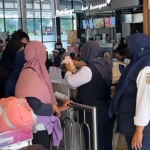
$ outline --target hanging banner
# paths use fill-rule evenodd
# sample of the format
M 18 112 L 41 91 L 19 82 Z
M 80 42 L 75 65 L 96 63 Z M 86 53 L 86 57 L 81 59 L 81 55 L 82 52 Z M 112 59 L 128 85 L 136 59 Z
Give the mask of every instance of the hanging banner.
M 68 31 L 67 36 L 67 43 L 69 44 L 73 44 L 77 43 L 77 31 L 75 30 L 70 30 L 72 31 Z

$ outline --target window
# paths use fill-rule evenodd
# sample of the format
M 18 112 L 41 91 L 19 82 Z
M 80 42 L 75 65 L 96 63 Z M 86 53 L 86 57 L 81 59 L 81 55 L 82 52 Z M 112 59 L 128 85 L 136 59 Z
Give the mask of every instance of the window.
M 6 18 L 5 19 L 5 26 L 7 33 L 8 31 L 10 35 L 15 31 L 22 28 L 21 21 L 21 19 L 16 18 L 18 19 L 14 18 L 16 19 Z
M 4 32 L 4 19 L 0 18 L 0 32 Z
M 33 0 L 26 0 L 27 14 L 27 25 L 28 33 L 30 37 L 31 40 L 37 40 L 43 42 L 46 46 L 49 53 L 54 49 L 54 47 L 56 40 L 56 34 L 55 16 L 52 16 L 52 12 L 51 8 L 54 7 L 54 3 L 53 1 Z M 54 8 L 53 11 L 55 11 Z M 54 12 L 53 13 L 54 15 Z
M 72 15 L 74 16 L 63 17 L 62 16 L 60 20 L 61 30 L 61 38 L 63 45 L 64 48 L 67 49 L 67 44 L 68 46 L 67 41 L 67 32 L 70 30 L 76 30 L 76 15 Z
M 70 30 L 75 30 L 77 29 L 76 24 L 76 15 L 74 14 L 73 16 L 65 15 L 67 16 L 60 17 L 60 21 L 61 35 L 61 40 L 63 44 L 63 46 L 66 50 L 67 48 L 67 44 L 68 46 L 67 39 L 67 32 Z M 84 3 L 84 1 L 82 0 L 61 0 L 60 3 L 60 10 L 62 10 L 66 9 L 66 8 L 70 10 L 70 9 L 74 9 L 74 10 L 79 12 L 80 10 L 81 12 L 81 8 Z
M 74 10 L 80 12 L 83 4 L 83 7 L 85 5 L 85 1 L 81 0 L 81 1 L 74 0 L 73 2 L 73 6 Z
M 15 31 L 19 29 L 22 29 L 21 19 L 20 12 L 20 6 L 18 2 L 17 4 L 17 0 L 10 0 L 4 1 L 0 0 L 0 32 L 9 32 L 10 35 Z

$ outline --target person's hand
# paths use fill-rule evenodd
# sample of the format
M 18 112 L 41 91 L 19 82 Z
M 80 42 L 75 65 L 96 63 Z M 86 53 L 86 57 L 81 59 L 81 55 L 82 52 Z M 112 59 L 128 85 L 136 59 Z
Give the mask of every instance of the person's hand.
M 55 104 L 52 104 L 54 112 L 55 112 L 58 117 L 60 117 L 61 114 L 60 113 L 59 107 Z
M 74 70 L 71 66 L 69 62 L 68 64 L 65 64 L 65 67 L 67 71 L 70 71 L 74 73 L 77 71 L 76 67 L 74 65 Z
M 71 66 L 69 62 L 68 64 L 65 64 L 65 67 L 67 71 L 70 71 L 71 70 Z
M 59 108 L 60 113 L 61 112 L 66 110 L 70 108 L 70 103 L 73 101 L 69 100 L 66 100 L 62 103 L 64 104 L 60 107 Z
M 135 130 L 137 131 L 135 132 L 133 137 L 132 140 L 132 149 L 139 150 L 142 148 L 143 133 L 140 131 Z
M 84 62 L 79 61 L 75 60 L 73 60 L 74 65 L 79 68 L 80 68 L 86 65 L 86 63 Z

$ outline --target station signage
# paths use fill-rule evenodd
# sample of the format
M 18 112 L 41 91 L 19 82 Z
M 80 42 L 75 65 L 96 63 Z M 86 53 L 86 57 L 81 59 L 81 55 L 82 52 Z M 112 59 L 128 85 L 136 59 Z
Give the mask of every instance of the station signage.
M 62 10 L 56 10 L 56 16 L 60 16 L 69 15 L 73 15 L 74 11 L 74 9 L 70 10 L 66 9 Z
M 110 4 L 111 0 L 106 0 L 106 2 L 105 3 L 93 6 L 93 4 L 91 4 L 85 7 L 82 5 L 81 11 L 92 10 L 97 9 L 101 9 L 108 6 Z

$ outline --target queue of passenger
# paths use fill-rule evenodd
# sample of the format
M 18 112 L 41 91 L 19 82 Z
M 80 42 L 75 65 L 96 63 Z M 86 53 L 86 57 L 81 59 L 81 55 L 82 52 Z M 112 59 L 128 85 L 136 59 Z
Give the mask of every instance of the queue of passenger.
M 63 70 L 63 75 L 71 87 L 77 88 L 77 102 L 85 105 L 97 107 L 98 137 L 98 150 L 112 150 L 113 129 L 115 120 L 117 115 L 117 131 L 125 136 L 129 150 L 150 150 L 150 128 L 150 104 L 149 100 L 150 76 L 150 54 L 149 50 L 150 44 L 150 38 L 144 34 L 138 33 L 130 36 L 126 39 L 122 38 L 120 43 L 113 52 L 117 60 L 125 62 L 125 58 L 131 60 L 130 64 L 123 70 L 115 91 L 113 98 L 110 96 L 112 80 L 112 69 L 110 57 L 108 53 L 104 54 L 99 44 L 94 41 L 89 41 L 79 47 L 79 51 L 78 58 L 74 58 L 74 54 L 66 53 L 64 52 L 62 56 L 59 55 L 59 50 L 55 49 L 53 52 L 53 62 L 49 61 L 45 45 L 37 41 L 30 41 L 28 35 L 20 29 L 13 34 L 11 39 L 6 46 L 2 54 L 2 58 L 0 61 L 0 98 L 14 96 L 18 98 L 25 98 L 38 119 L 37 132 L 33 134 L 33 144 L 39 144 L 48 149 L 50 149 L 50 136 L 49 127 L 46 127 L 46 123 L 50 123 L 51 117 L 60 117 L 60 112 L 67 110 L 69 108 L 72 101 L 68 100 L 64 102 L 62 106 L 58 106 L 53 90 L 50 78 L 47 70 L 50 66 L 61 67 Z M 70 56 L 76 68 L 77 72 L 73 72 L 71 69 L 70 64 L 61 64 L 62 60 L 67 56 Z M 89 150 L 89 140 L 87 128 L 83 128 L 86 150 Z M 56 126 L 58 135 L 56 140 L 60 140 L 59 136 L 62 137 L 61 131 L 59 127 L 59 118 Z M 91 114 L 87 113 L 86 120 L 92 130 Z M 79 110 L 79 121 L 83 122 L 83 114 Z M 59 40 L 55 46 L 57 49 L 60 44 L 61 45 Z

